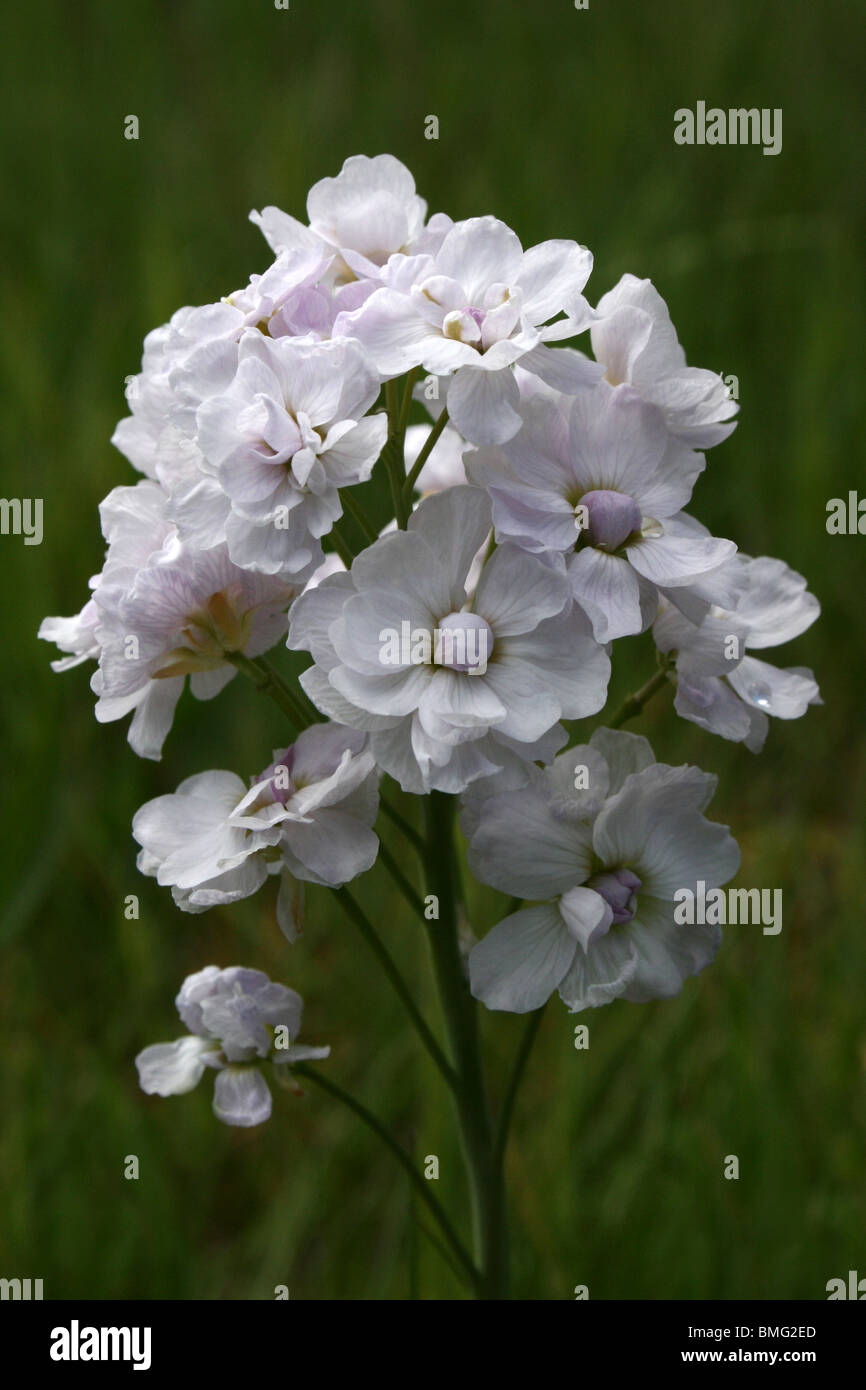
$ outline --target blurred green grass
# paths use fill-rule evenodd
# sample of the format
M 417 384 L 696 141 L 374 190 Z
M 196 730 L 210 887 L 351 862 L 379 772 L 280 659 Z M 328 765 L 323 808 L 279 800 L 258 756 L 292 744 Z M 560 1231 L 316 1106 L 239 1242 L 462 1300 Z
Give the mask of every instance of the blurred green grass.
M 45 543 L 0 537 L 4 747 L 0 998 L 3 1012 L 0 1273 L 44 1278 L 46 1297 L 268 1298 L 284 1282 L 294 1298 L 402 1299 L 408 1291 L 408 1192 L 372 1139 L 319 1095 L 278 1095 L 276 1118 L 263 1129 L 236 1134 L 212 1119 L 206 1085 L 187 1099 L 161 1103 L 139 1094 L 131 1059 L 143 1044 L 180 1033 L 171 1001 L 183 975 L 209 961 L 254 963 L 306 995 L 305 1037 L 333 1044 L 332 1073 L 386 1116 L 417 1155 L 440 1155 L 439 1196 L 463 1213 L 458 1149 L 449 1108 L 360 941 L 323 891 L 311 891 L 305 939 L 290 949 L 277 932 L 268 900 L 188 918 L 136 871 L 129 822 L 138 804 L 207 765 L 251 772 L 281 737 L 276 714 L 237 682 L 211 706 L 185 700 L 160 765 L 135 760 L 121 725 L 96 726 L 85 669 L 54 678 L 34 633 L 43 614 L 76 612 L 102 559 L 95 504 L 132 471 L 108 443 L 144 334 L 184 303 L 207 302 L 243 283 L 268 257 L 246 213 L 271 201 L 301 215 L 306 188 L 352 153 L 389 150 L 407 162 L 432 210 L 503 216 L 527 243 L 572 235 L 594 249 L 593 300 L 627 270 L 651 276 L 667 300 L 691 361 L 739 377 L 740 427 L 711 457 L 692 509 L 748 552 L 778 554 L 808 576 L 825 609 L 820 624 L 782 653 L 781 663 L 813 665 L 827 703 L 797 724 L 775 723 L 761 759 L 651 710 L 642 723 L 661 759 L 696 761 L 721 777 L 712 814 L 731 823 L 743 849 L 742 883 L 783 886 L 786 925 L 778 938 L 732 928 L 716 965 L 670 1004 L 611 1007 L 589 1016 L 590 1050 L 573 1050 L 574 1020 L 556 1005 L 548 1012 L 519 1104 L 510 1164 L 517 1295 L 567 1299 L 578 1282 L 605 1298 L 822 1298 L 827 1279 L 864 1265 L 864 1066 L 864 539 L 826 536 L 825 502 L 863 484 L 863 181 L 854 156 L 862 124 L 858 8 L 840 3 L 609 4 L 403 3 L 294 0 L 289 11 L 217 0 L 60 4 L 6 14 L 2 49 L 5 333 L 1 335 L 3 495 L 45 498 Z M 672 139 L 674 109 L 696 103 L 784 108 L 784 152 L 768 159 L 755 148 L 677 148 Z M 358 890 L 431 1010 L 424 944 L 377 869 Z M 621 645 L 612 701 L 645 678 L 652 655 L 644 638 Z M 496 1090 L 521 1024 L 491 1016 L 485 1023 Z M 433 1252 L 421 1251 L 420 1281 L 426 1297 L 460 1292 Z M 496 898 L 476 893 L 472 916 L 477 930 L 495 921 Z M 740 1155 L 740 1181 L 722 1179 L 727 1153 Z M 124 1156 L 140 1157 L 140 1181 L 123 1180 Z M 140 921 L 123 919 L 127 893 L 141 897 Z M 440 116 L 439 142 L 423 139 L 425 115 Z M 122 138 L 128 113 L 140 116 L 140 141 Z

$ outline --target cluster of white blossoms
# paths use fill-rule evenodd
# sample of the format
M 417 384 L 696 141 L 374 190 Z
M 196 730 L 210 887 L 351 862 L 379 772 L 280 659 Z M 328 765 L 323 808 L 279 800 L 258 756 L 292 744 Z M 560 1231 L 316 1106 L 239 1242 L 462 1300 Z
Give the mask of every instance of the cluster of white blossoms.
M 680 716 L 757 751 L 771 716 L 795 718 L 820 697 L 810 671 L 777 669 L 748 653 L 800 635 L 819 611 L 803 580 L 777 559 L 741 557 L 733 540 L 713 536 L 688 510 L 709 449 L 731 435 L 737 408 L 718 373 L 688 366 L 664 301 L 650 282 L 626 275 L 592 307 L 586 292 L 593 256 L 574 240 L 551 240 L 529 248 L 498 218 L 429 216 L 409 171 L 391 155 L 353 157 L 309 192 L 306 224 L 272 206 L 252 215 L 275 255 L 270 267 L 215 304 L 183 309 L 146 337 L 141 373 L 128 379 L 129 412 L 112 438 L 142 479 L 114 490 L 100 507 L 107 557 L 78 616 L 46 619 L 39 633 L 62 650 L 56 670 L 93 659 L 97 719 L 132 717 L 128 739 L 138 755 L 159 759 L 187 676 L 194 697 L 209 700 L 240 670 L 266 688 L 278 680 L 264 655 L 281 644 L 311 657 L 297 687 L 280 686 L 293 740 L 249 783 L 230 771 L 205 771 L 141 808 L 134 821 L 141 870 L 166 885 L 188 913 L 247 896 L 278 875 L 278 921 L 291 938 L 296 934 L 299 881 L 339 887 L 369 869 L 377 857 L 378 779 L 387 773 L 406 793 L 461 795 L 472 868 L 482 880 L 540 904 L 513 913 L 472 951 L 471 989 L 492 1008 L 533 1009 L 557 988 L 570 1008 L 669 995 L 710 959 L 718 943 L 712 930 L 672 927 L 672 890 L 698 880 L 719 885 L 734 873 L 738 856 L 726 830 L 703 819 L 713 781 L 695 769 L 656 764 L 645 740 L 606 731 L 569 750 L 566 723 L 604 710 L 613 639 L 652 631 Z M 380 535 L 354 492 L 376 473 L 391 485 L 395 514 Z M 180 1050 L 193 1071 L 232 1051 L 209 1026 Z M 354 554 L 339 526 L 348 509 L 371 543 Z M 239 1085 L 230 1067 L 217 1077 L 220 1096 Z M 576 761 L 588 768 L 588 786 L 568 785 Z

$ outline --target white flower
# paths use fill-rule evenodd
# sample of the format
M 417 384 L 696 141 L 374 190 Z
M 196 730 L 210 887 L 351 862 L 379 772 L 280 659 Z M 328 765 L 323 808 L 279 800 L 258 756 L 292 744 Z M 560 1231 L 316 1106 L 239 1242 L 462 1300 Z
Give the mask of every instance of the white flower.
M 687 977 L 703 969 L 714 957 L 721 938 L 717 926 L 678 926 L 674 919 L 674 898 L 679 889 L 722 885 L 737 872 L 740 853 L 727 828 L 703 817 L 717 780 L 694 767 L 656 764 L 646 739 L 601 728 L 586 745 L 567 750 L 527 788 L 490 797 L 472 805 L 469 862 L 475 876 L 505 892 L 541 902 L 512 914 L 493 928 L 471 952 L 469 964 L 472 993 L 490 1008 L 522 1013 L 539 1008 L 556 989 L 572 1013 L 602 1005 L 617 997 L 637 1002 L 676 995 Z M 575 790 L 577 769 L 581 769 L 580 790 Z
M 116 487 L 100 505 L 101 528 L 108 544 L 103 570 L 90 581 L 91 590 L 121 593 L 130 586 L 140 567 L 170 559 L 178 553 L 177 530 L 167 515 L 165 494 L 157 483 L 145 479 L 133 487 Z M 51 663 L 54 670 L 63 671 L 90 659 L 99 661 L 104 633 L 99 602 L 92 596 L 78 615 L 68 618 L 46 618 L 40 626 L 38 637 L 54 642 L 71 656 Z M 151 689 L 118 710 L 117 718 L 134 707 L 136 711 L 130 730 L 130 744 L 143 755 L 155 756 L 143 750 L 153 747 L 153 723 L 164 719 L 162 692 Z
M 140 871 L 171 887 L 175 901 L 184 911 L 197 912 L 255 894 L 270 873 L 282 873 L 277 909 L 279 925 L 292 940 L 296 934 L 293 879 L 338 887 L 371 868 L 378 852 L 378 839 L 371 829 L 379 809 L 375 764 L 362 733 L 338 726 L 317 724 L 304 731 L 290 748 L 275 752 L 272 764 L 247 785 L 231 771 L 210 771 L 187 778 L 174 793 L 158 797 L 142 806 L 133 819 L 133 835 L 142 848 L 137 861 Z
M 346 159 L 338 176 L 321 180 L 312 187 L 307 198 L 309 228 L 274 206 L 266 207 L 262 213 L 251 212 L 251 220 L 259 226 L 274 251 L 290 248 L 309 248 L 335 256 L 333 275 L 337 287 L 375 279 L 391 254 L 435 248 L 452 220 L 438 213 L 425 228 L 426 202 L 416 194 L 413 175 L 395 157 L 385 154 L 374 157 L 356 156 Z
M 578 718 L 596 712 L 604 703 L 610 666 L 606 652 L 593 641 L 585 615 L 573 605 L 565 572 L 512 546 L 499 547 L 484 566 L 474 594 L 468 596 L 465 578 L 490 525 L 490 502 L 478 489 L 454 486 L 420 502 L 406 530 L 386 534 L 355 560 L 349 573 L 330 577 L 294 604 L 288 645 L 312 652 L 315 663 L 300 679 L 313 702 L 334 720 L 370 732 L 370 747 L 378 764 L 411 792 L 438 790 L 454 792 L 520 758 L 532 761 L 542 755 L 560 718 Z M 437 642 L 435 633 L 452 632 L 453 640 Z M 392 635 L 399 635 L 401 650 L 394 655 Z M 411 651 L 402 650 L 402 636 L 411 637 Z
M 705 449 L 728 438 L 737 423 L 731 418 L 739 411 L 719 373 L 688 367 L 666 304 L 650 281 L 627 274 L 598 302 L 596 319 L 590 331 L 595 358 L 606 368 L 605 377 L 612 385 L 627 383 L 638 389 L 643 397 L 660 408 L 670 433 L 694 448 Z
M 732 541 L 711 537 L 700 524 L 682 511 L 705 462 L 703 456 L 670 438 L 659 409 L 646 403 L 633 388 L 599 382 L 594 388 L 554 399 L 548 391 L 536 394 L 521 403 L 522 429 L 500 449 L 481 449 L 464 457 L 470 480 L 490 491 L 497 540 L 510 541 L 539 554 L 554 552 L 568 557 L 568 571 L 576 599 L 590 617 L 596 639 L 603 642 L 644 630 L 654 619 L 661 591 L 690 612 L 705 613 L 708 600 L 727 601 L 731 595 L 721 567 L 737 549 Z
M 772 647 L 788 641 L 804 632 L 820 614 L 820 603 L 807 589 L 806 580 L 778 559 L 737 557 L 738 569 L 745 585 L 738 600 L 728 611 L 715 606 L 697 625 L 664 603 L 652 629 L 659 650 L 674 654 L 677 676 L 675 706 L 679 715 L 731 741 L 743 742 L 753 752 L 761 751 L 768 729 L 768 715 L 784 719 L 800 718 L 811 704 L 821 704 L 819 689 L 811 670 L 797 667 L 781 669 L 747 654 L 748 650 Z
M 548 342 L 573 336 L 588 327 L 593 314 L 581 293 L 592 267 L 592 253 L 572 241 L 547 241 L 524 251 L 516 234 L 497 218 L 486 216 L 457 223 L 448 231 L 434 256 L 390 263 L 383 278 L 387 281 L 358 310 L 338 316 L 333 331 L 360 338 L 383 376 L 396 376 L 420 365 L 428 372 L 447 378 L 447 408 L 456 427 L 466 439 L 478 444 L 503 442 L 519 429 L 519 388 L 512 369 L 516 363 L 562 389 L 576 389 L 599 378 L 598 366 L 575 354 L 561 354 L 546 346 Z M 566 318 L 548 322 L 564 310 Z
M 293 1045 L 301 1024 L 303 1001 L 295 991 L 269 980 L 262 972 L 238 967 L 223 969 L 210 965 L 185 980 L 175 1002 L 182 1021 L 192 1032 L 175 1042 L 148 1046 L 135 1058 L 141 1087 L 146 1093 L 167 1096 L 187 1093 L 195 1087 L 207 1066 L 216 1070 L 213 1106 L 217 1118 L 232 1126 L 252 1127 L 270 1118 L 271 1098 L 267 1083 L 256 1062 L 267 1059 L 276 1064 L 327 1058 L 331 1049 Z M 274 1033 L 277 1028 L 283 1030 L 290 1046 L 280 1047 Z
M 223 546 L 201 554 L 176 544 L 170 554 L 160 555 L 124 577 L 123 583 L 100 583 L 93 593 L 98 610 L 99 667 L 90 684 L 97 696 L 96 717 L 101 722 L 113 721 L 136 709 L 136 717 L 130 729 L 130 743 L 140 756 L 158 759 L 187 675 L 194 695 L 201 700 L 214 697 L 236 673 L 230 658 L 237 653 L 253 658 L 270 649 L 287 630 L 286 612 L 296 591 L 279 579 L 250 573 L 233 564 Z
M 217 481 L 196 479 L 178 494 L 173 508 L 182 532 L 200 544 L 224 538 L 234 563 L 264 573 L 306 577 L 323 560 L 319 540 L 342 514 L 338 489 L 368 480 L 388 433 L 385 414 L 362 418 L 378 394 L 380 382 L 360 346 L 350 340 L 319 342 L 310 339 L 268 338 L 254 331 L 244 333 L 239 344 L 236 375 L 226 390 L 203 401 L 196 414 L 196 442 L 201 454 L 200 470 Z
M 145 339 L 141 373 L 127 379 L 127 400 L 132 413 L 117 425 L 112 441 L 138 470 L 159 481 L 170 491 L 196 467 L 197 457 L 194 440 L 196 410 L 203 400 L 228 388 L 236 372 L 239 340 L 249 330 L 275 335 L 286 332 L 329 333 L 335 310 L 326 291 L 317 285 L 328 266 L 329 259 L 310 249 L 280 256 L 264 275 L 252 277 L 249 286 L 217 303 L 179 309 L 168 323 L 149 333 Z

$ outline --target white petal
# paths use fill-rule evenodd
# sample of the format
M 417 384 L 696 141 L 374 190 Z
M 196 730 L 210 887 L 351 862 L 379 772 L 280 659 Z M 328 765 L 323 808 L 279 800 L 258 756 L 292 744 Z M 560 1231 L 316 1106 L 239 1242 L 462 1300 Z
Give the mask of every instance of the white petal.
M 249 1066 L 227 1066 L 216 1075 L 214 1088 L 213 1109 L 218 1119 L 231 1126 L 252 1127 L 264 1122 L 270 1117 L 272 1106 L 271 1095 L 266 1082 L 258 1068 Z
M 607 642 L 619 637 L 640 632 L 644 626 L 640 598 L 640 587 L 638 578 L 625 558 L 588 546 L 579 551 L 569 563 L 568 573 L 575 599 L 589 616 L 597 642 Z
M 553 904 L 544 904 L 512 915 L 494 927 L 472 951 L 469 958 L 471 993 L 490 1009 L 521 1013 L 533 1011 L 544 1003 L 562 981 L 573 961 L 578 946 Z
M 598 751 L 603 757 L 608 769 L 608 796 L 612 796 L 620 790 L 627 777 L 652 765 L 655 761 L 651 746 L 646 738 L 621 730 L 599 728 L 593 732 L 589 742 L 590 748 Z
M 742 700 L 769 715 L 784 719 L 802 718 L 811 703 L 815 703 L 819 692 L 818 686 L 810 672 L 806 674 L 797 669 L 781 670 L 770 664 L 747 656 L 736 670 L 729 675 L 729 682 Z
M 499 371 L 487 371 L 471 366 L 460 367 L 449 384 L 447 401 L 449 414 L 455 426 L 466 439 L 476 444 L 499 444 L 511 438 L 520 428 L 521 418 L 517 411 L 520 397 L 517 382 L 508 366 Z
M 486 798 L 477 808 L 477 827 L 471 838 L 468 856 L 473 875 L 503 892 L 529 899 L 544 899 L 558 896 L 583 881 L 590 871 L 592 846 L 590 827 L 556 816 L 546 786 L 534 786 Z
M 194 1036 L 186 1036 L 172 1043 L 156 1044 L 145 1048 L 135 1059 L 141 1089 L 147 1093 L 167 1096 L 187 1093 L 195 1087 L 208 1064 L 207 1057 L 214 1058 L 219 1054 L 219 1045 L 210 1039 Z
M 635 919 L 625 930 L 637 953 L 637 967 L 622 996 L 633 1002 L 644 1002 L 651 999 L 671 997 L 679 993 L 685 979 L 698 973 L 713 961 L 721 942 L 722 933 L 718 926 L 695 924 L 680 927 L 673 922 L 673 905 L 650 898 L 641 898 Z
M 726 826 L 706 820 L 701 813 L 715 790 L 716 779 L 691 766 L 672 768 L 662 764 L 655 764 L 628 778 L 619 793 L 608 801 L 595 823 L 593 835 L 594 849 L 604 865 L 631 868 L 643 882 L 641 893 L 672 900 L 678 888 L 692 888 L 700 878 L 711 888 L 727 882 L 736 872 L 740 861 L 739 849 Z

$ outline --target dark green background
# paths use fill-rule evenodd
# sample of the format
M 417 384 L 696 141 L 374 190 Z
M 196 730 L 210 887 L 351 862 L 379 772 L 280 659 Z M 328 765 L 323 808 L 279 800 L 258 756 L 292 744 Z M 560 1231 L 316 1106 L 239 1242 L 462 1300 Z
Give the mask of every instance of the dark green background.
M 864 288 L 856 237 L 862 206 L 861 4 L 613 2 L 498 3 L 295 0 L 282 12 L 268 0 L 81 1 L 9 8 L 3 23 L 3 496 L 43 496 L 46 538 L 39 549 L 0 536 L 3 748 L 0 1275 L 44 1277 L 46 1297 L 268 1298 L 284 1282 L 294 1298 L 405 1298 L 409 1291 L 408 1194 L 385 1153 L 321 1095 L 280 1096 L 270 1125 L 234 1133 L 212 1119 L 207 1091 L 165 1102 L 140 1094 L 131 1059 L 144 1044 L 180 1034 L 171 999 L 185 974 L 207 962 L 257 964 L 307 997 L 306 1037 L 332 1043 L 331 1075 L 359 1091 L 421 1156 L 440 1155 L 439 1197 L 461 1211 L 462 1183 L 451 1112 L 361 944 L 323 891 L 310 892 L 306 938 L 292 949 L 278 935 L 269 898 L 191 918 L 136 872 L 129 823 L 137 805 L 206 766 L 259 769 L 282 734 L 276 712 L 238 682 L 210 706 L 184 699 L 161 765 L 136 760 L 121 725 L 96 726 L 86 667 L 57 678 L 34 634 L 42 615 L 77 611 L 101 559 L 96 503 L 133 471 L 108 443 L 144 334 L 182 304 L 213 301 L 267 266 L 268 251 L 246 213 L 271 201 L 302 217 L 306 188 L 353 153 L 390 151 L 407 162 L 432 210 L 504 217 L 525 243 L 572 236 L 593 248 L 592 302 L 626 270 L 652 277 L 668 302 L 691 362 L 738 376 L 742 415 L 733 439 L 712 452 L 692 510 L 747 552 L 777 554 L 808 576 L 825 612 L 778 660 L 815 667 L 826 703 L 795 724 L 775 723 L 760 759 L 655 709 L 642 721 L 662 761 L 695 760 L 721 777 L 713 815 L 731 823 L 744 851 L 740 883 L 784 888 L 783 934 L 732 928 L 717 964 L 671 1004 L 615 1005 L 577 1020 L 551 1005 L 520 1101 L 510 1164 L 518 1296 L 568 1299 L 579 1282 L 596 1298 L 823 1298 L 826 1280 L 866 1266 L 864 1175 L 864 595 L 866 538 L 826 535 L 825 502 L 865 484 L 862 465 Z M 673 143 L 673 111 L 703 98 L 709 105 L 784 108 L 784 151 L 774 159 L 751 147 L 681 148 Z M 376 869 L 358 889 L 431 1010 L 424 941 Z M 646 638 L 618 643 L 614 699 L 652 670 Z M 486 1019 L 495 1091 L 521 1028 L 515 1018 Z M 428 1248 L 419 1255 L 423 1296 L 453 1295 L 451 1276 Z M 499 899 L 479 894 L 473 921 L 479 931 L 495 920 Z M 573 1050 L 574 1022 L 590 1022 L 590 1051 Z M 123 920 L 126 894 L 140 894 L 141 920 Z M 723 1157 L 739 1155 L 740 1181 L 722 1179 Z M 123 1180 L 125 1155 L 141 1158 L 140 1181 Z M 439 115 L 439 142 L 423 139 L 425 115 Z M 140 117 L 139 142 L 122 138 L 128 113 Z

